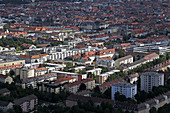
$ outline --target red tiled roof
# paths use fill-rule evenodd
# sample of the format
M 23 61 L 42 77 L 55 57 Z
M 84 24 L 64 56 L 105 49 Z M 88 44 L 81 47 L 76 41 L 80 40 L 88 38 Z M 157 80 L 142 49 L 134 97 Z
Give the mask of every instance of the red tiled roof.
M 15 65 L 3 66 L 0 67 L 0 69 L 9 69 L 22 66 L 24 64 L 17 64 Z
M 121 46 L 124 47 L 128 47 L 132 45 L 129 43 L 122 43 Z
M 45 56 L 49 54 L 41 54 L 39 55 L 35 55 L 31 56 L 27 55 L 20 55 L 21 58 L 32 59 L 36 59 L 42 57 L 40 56 Z
M 123 82 L 125 80 L 121 78 L 120 79 L 114 80 L 110 82 L 105 83 L 99 86 L 100 89 L 105 89 L 107 87 L 111 87 L 111 85 L 116 83 Z
M 100 59 L 109 60 L 113 60 L 113 58 L 109 57 L 100 57 L 102 58 L 97 58 Z
M 73 79 L 75 79 L 75 78 L 71 76 L 68 76 L 64 78 L 60 78 L 58 79 L 53 81 L 53 82 L 58 83 L 66 81 Z
M 111 48 L 113 49 L 109 49 L 101 50 L 99 51 L 99 55 L 104 55 L 104 53 L 107 54 L 111 53 L 109 52 L 114 53 L 115 52 L 115 48 Z
M 42 68 L 38 68 L 34 69 L 35 71 L 42 70 L 46 70 L 46 67 L 40 67 Z
M 65 84 L 69 87 L 70 87 L 82 84 L 82 83 L 86 83 L 94 80 L 90 78 L 86 78 L 88 79 L 82 79 L 84 80 L 73 82 L 75 83 L 71 83 Z

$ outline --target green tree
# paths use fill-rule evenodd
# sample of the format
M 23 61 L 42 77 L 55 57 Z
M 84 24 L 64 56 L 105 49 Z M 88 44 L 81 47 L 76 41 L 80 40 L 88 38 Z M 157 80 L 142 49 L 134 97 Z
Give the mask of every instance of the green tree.
M 79 87 L 79 91 L 86 90 L 86 85 L 83 83 L 81 83 Z
M 149 111 L 149 113 L 157 113 L 157 111 L 155 107 L 152 107 Z
M 14 107 L 13 108 L 16 113 L 22 113 L 22 110 L 20 106 L 18 105 L 14 105 Z

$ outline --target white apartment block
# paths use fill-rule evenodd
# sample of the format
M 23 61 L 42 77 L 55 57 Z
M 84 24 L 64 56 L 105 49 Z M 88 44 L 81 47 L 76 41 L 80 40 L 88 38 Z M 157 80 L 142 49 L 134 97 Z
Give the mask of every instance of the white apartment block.
M 87 48 L 75 49 L 70 48 L 72 47 L 68 48 L 70 47 L 66 47 L 63 45 L 62 44 L 62 48 L 57 46 L 51 47 L 43 48 L 43 50 L 45 53 L 49 53 L 49 58 L 50 60 L 63 59 L 67 57 L 69 57 L 75 55 L 79 53 L 82 53 L 91 51 L 95 51 L 99 49 L 99 48 L 96 47 L 96 48 L 89 46 Z
M 115 66 L 118 67 L 122 64 L 128 64 L 133 63 L 133 56 L 132 55 L 128 55 L 128 56 L 123 57 L 116 60 L 115 62 Z
M 140 88 L 141 92 L 143 90 L 146 92 L 152 91 L 153 86 L 157 86 L 164 85 L 164 74 L 153 72 L 146 72 L 142 74 L 141 73 L 140 79 L 141 83 L 140 84 L 141 88 L 140 86 L 141 90 Z
M 107 67 L 114 67 L 115 65 L 115 61 L 113 59 L 109 59 L 112 57 L 103 57 L 105 58 L 100 58 L 96 59 L 96 64 L 100 66 Z
M 102 68 L 98 68 L 94 69 L 86 71 L 87 75 L 88 74 L 100 75 L 102 70 Z
M 112 100 L 116 99 L 115 98 L 115 93 L 118 92 L 122 95 L 125 95 L 127 99 L 128 98 L 132 98 L 132 100 L 137 93 L 137 85 L 136 84 L 132 84 L 124 82 L 119 82 L 121 83 L 113 84 L 112 87 L 111 92 Z

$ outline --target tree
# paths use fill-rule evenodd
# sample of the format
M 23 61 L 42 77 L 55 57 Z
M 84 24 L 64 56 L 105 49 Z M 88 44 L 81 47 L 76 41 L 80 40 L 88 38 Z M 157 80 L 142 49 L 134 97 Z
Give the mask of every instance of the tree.
M 165 104 L 164 106 L 158 109 L 158 113 L 169 113 L 170 109 L 170 104 Z
M 157 111 L 155 107 L 152 107 L 149 111 L 149 113 L 157 113 Z
M 117 91 L 115 94 L 115 100 L 121 101 L 122 102 L 127 100 L 125 95 L 120 95 L 119 91 L 118 93 Z
M 94 89 L 93 91 L 97 93 L 100 93 L 100 89 L 98 84 Z
M 14 70 L 10 70 L 9 75 L 10 73 L 11 78 L 14 74 L 15 76 L 15 74 Z
M 14 105 L 14 107 L 13 107 L 15 112 L 18 113 L 22 113 L 22 110 L 20 106 L 18 105 Z
M 81 83 L 79 87 L 79 91 L 86 90 L 86 85 L 83 83 Z

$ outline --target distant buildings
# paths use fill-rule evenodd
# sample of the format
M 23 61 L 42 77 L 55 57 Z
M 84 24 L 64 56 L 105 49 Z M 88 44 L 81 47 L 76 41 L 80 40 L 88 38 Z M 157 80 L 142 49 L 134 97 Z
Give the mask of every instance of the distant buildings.
M 42 54 L 38 55 L 34 55 L 32 56 L 26 55 L 22 55 L 21 54 L 20 59 L 25 60 L 26 63 L 36 63 L 43 62 L 47 61 L 49 55 L 47 54 Z
M 19 99 L 14 100 L 13 102 L 15 105 L 19 105 L 21 108 L 23 112 L 30 112 L 28 111 L 33 110 L 38 103 L 38 98 L 34 95 L 30 95 Z
M 4 74 L 5 75 L 10 72 L 11 69 L 15 69 L 16 67 L 20 67 L 24 65 L 25 64 L 25 60 L 11 60 L 9 61 L 0 61 L 0 74 Z
M 140 88 L 141 92 L 143 90 L 146 92 L 152 91 L 153 86 L 157 86 L 164 85 L 164 74 L 153 72 L 146 72 L 142 74 L 141 73 L 140 80 L 140 86 L 141 90 Z
M 97 58 L 96 60 L 96 64 L 100 66 L 107 67 L 114 67 L 115 65 L 115 60 L 114 62 L 113 58 L 109 57 L 100 57 L 102 58 Z
M 2 101 L 0 99 L 0 111 L 1 109 L 4 113 L 5 112 L 9 109 L 12 109 L 13 107 L 13 103 L 12 102 Z
M 59 93 L 60 91 L 64 89 L 64 85 L 68 83 L 72 83 L 76 81 L 76 78 L 69 76 L 67 77 L 61 78 L 51 81 L 45 81 L 39 82 L 37 83 L 37 87 L 39 91 L 44 91 L 52 93 Z
M 118 67 L 122 64 L 128 64 L 133 63 L 133 56 L 132 55 L 128 55 L 128 56 L 123 57 L 116 60 L 115 62 L 115 66 Z
M 109 76 L 117 72 L 120 72 L 120 70 L 113 70 L 105 73 L 99 74 L 101 75 L 96 75 L 96 82 L 100 84 L 102 84 L 106 81 Z
M 5 83 L 11 84 L 13 81 L 12 77 L 5 75 L 0 74 L 0 82 Z
M 114 84 L 112 85 L 111 94 L 111 99 L 114 100 L 115 98 L 115 93 L 118 92 L 122 95 L 125 95 L 127 99 L 128 98 L 134 98 L 134 97 L 137 93 L 137 85 L 136 84 L 132 84 L 124 82 L 119 82 L 121 83 Z
M 71 83 L 65 84 L 64 86 L 66 90 L 67 91 L 68 91 L 75 94 L 76 93 L 77 93 L 81 85 L 81 84 L 85 84 L 86 88 L 87 89 L 92 90 L 95 86 L 95 80 L 90 78 L 86 78 L 88 79 L 84 79 L 80 81 L 78 81 Z

